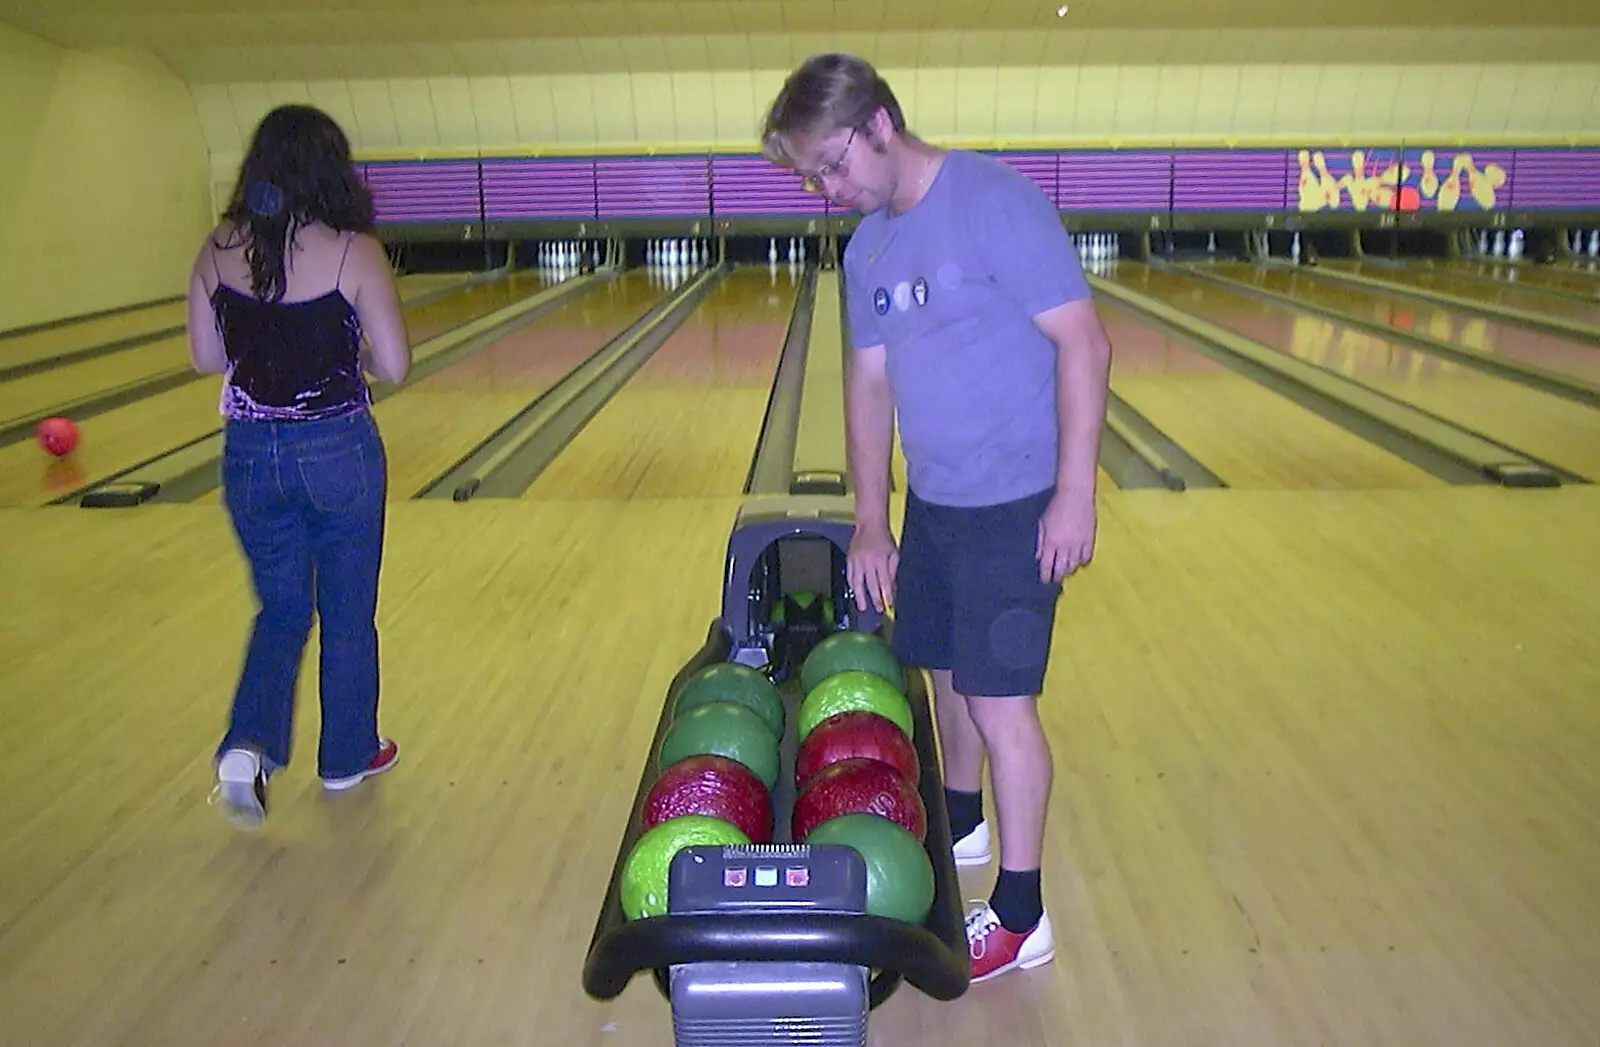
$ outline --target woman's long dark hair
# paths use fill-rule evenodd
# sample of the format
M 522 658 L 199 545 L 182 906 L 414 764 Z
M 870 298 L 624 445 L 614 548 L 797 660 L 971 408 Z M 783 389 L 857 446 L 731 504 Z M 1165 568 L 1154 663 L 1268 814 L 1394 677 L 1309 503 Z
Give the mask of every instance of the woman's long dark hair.
M 372 232 L 375 220 L 370 192 L 354 170 L 348 138 L 336 122 L 315 107 L 288 104 L 270 111 L 256 129 L 225 216 L 239 231 L 223 249 L 243 242 L 256 296 L 267 301 L 281 300 L 286 288 L 286 250 L 302 227 L 319 222 L 339 231 Z

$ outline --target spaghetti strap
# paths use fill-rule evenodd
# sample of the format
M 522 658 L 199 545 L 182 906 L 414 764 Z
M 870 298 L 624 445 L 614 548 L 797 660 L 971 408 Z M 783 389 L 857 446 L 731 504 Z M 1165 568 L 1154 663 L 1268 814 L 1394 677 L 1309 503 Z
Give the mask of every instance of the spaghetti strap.
M 353 242 L 355 234 L 353 231 L 346 234 L 344 251 L 341 256 L 341 261 L 336 278 L 335 291 L 342 291 L 342 272 L 347 259 L 349 250 Z

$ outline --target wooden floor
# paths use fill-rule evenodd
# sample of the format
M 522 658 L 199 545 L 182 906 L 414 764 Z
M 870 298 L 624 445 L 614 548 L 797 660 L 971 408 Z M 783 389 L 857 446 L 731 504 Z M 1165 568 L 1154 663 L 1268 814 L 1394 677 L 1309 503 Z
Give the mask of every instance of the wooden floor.
M 873 1017 L 874 1045 L 1227 1045 L 1231 1047 L 1575 1047 L 1600 1041 L 1600 710 L 1599 491 L 1418 490 L 1103 492 L 1099 557 L 1064 598 L 1044 712 L 1058 765 L 1044 882 L 1057 933 L 1057 961 L 938 1004 L 905 987 Z M 0 510 L 0 840 L 0 1022 L 6 1042 L 35 1047 L 247 1047 L 251 1045 L 667 1047 L 671 1014 L 646 977 L 609 1005 L 588 1000 L 579 983 L 581 961 L 665 687 L 716 613 L 723 548 L 735 499 L 393 504 L 381 610 L 385 729 L 401 743 L 396 771 L 351 793 L 328 798 L 314 786 L 315 652 L 308 654 L 295 763 L 275 785 L 267 831 L 239 836 L 207 806 L 210 750 L 221 727 L 251 609 L 246 577 L 220 509 L 200 506 L 109 512 Z M 964 878 L 969 897 L 987 893 L 989 872 Z

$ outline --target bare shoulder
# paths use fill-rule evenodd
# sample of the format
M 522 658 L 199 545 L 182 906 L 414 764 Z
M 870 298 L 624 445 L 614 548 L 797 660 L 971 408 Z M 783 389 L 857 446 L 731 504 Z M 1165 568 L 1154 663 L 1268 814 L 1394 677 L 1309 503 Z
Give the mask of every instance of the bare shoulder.
M 390 271 L 388 256 L 382 243 L 375 235 L 365 232 L 359 232 L 350 236 L 349 246 L 345 262 L 345 272 L 365 277 L 386 277 Z M 340 234 L 341 240 L 349 234 Z
M 236 223 L 225 218 L 219 221 L 206 235 L 201 245 L 202 253 L 216 252 L 221 253 L 242 250 L 245 245 L 247 238 Z
M 197 245 L 192 265 L 192 276 L 202 282 L 208 292 L 216 281 L 218 269 L 231 268 L 229 256 L 238 252 L 243 245 L 234 222 L 224 219 L 207 232 Z

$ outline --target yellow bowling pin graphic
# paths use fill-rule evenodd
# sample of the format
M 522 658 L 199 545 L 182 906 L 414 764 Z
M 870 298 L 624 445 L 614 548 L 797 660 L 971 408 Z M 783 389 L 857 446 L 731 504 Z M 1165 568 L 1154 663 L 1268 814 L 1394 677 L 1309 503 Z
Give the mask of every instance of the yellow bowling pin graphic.
M 1460 178 L 1465 162 L 1468 158 L 1463 154 L 1457 154 L 1453 159 L 1449 176 L 1445 182 L 1439 187 L 1437 199 L 1437 210 L 1441 212 L 1455 211 L 1459 202 L 1460 194 Z
M 1420 156 L 1421 170 L 1419 189 L 1424 198 L 1432 198 L 1439 192 L 1441 184 L 1435 169 L 1436 154 L 1431 150 L 1424 150 Z

